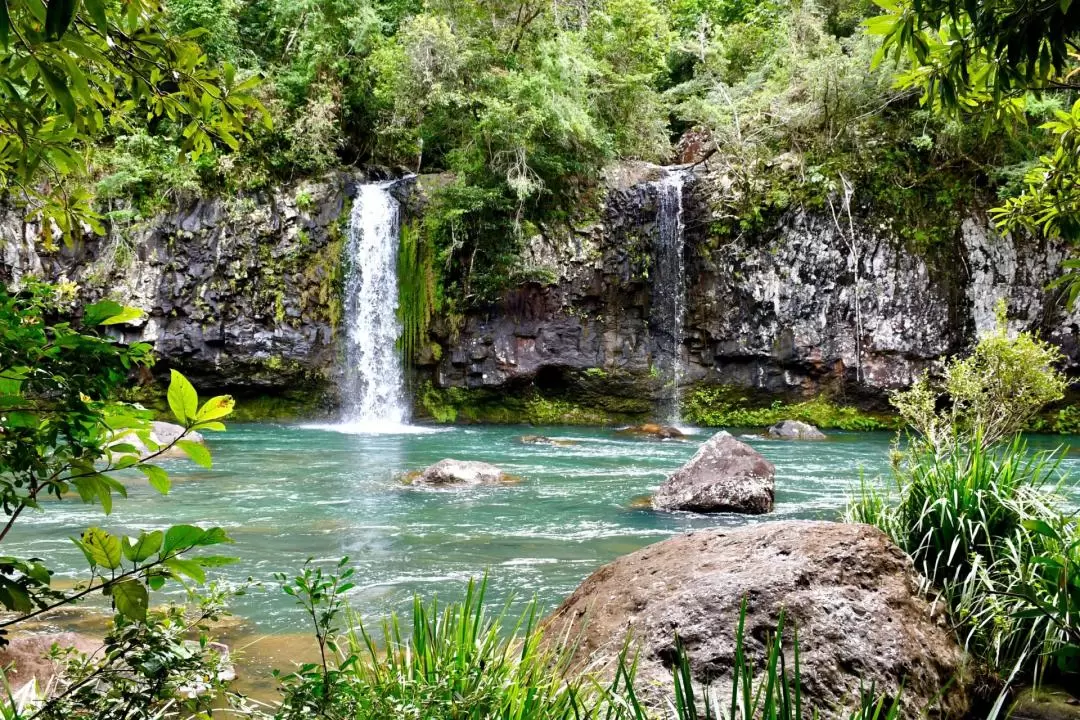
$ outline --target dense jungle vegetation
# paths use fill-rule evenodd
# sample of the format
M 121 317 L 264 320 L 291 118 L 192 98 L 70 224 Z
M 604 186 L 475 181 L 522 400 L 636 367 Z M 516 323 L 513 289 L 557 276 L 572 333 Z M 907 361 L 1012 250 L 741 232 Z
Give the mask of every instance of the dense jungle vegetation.
M 950 71 L 948 55 L 972 53 L 946 38 L 970 21 L 947 22 L 942 34 L 906 30 L 910 9 L 862 0 L 603 0 L 575 2 L 521 1 L 170 0 L 162 9 L 161 30 L 190 44 L 192 68 L 229 82 L 225 115 L 198 89 L 190 92 L 191 111 L 206 101 L 205 121 L 197 123 L 162 106 L 145 115 L 129 103 L 111 102 L 107 114 L 81 100 L 86 79 L 73 74 L 58 100 L 75 121 L 66 158 L 51 149 L 43 160 L 65 190 L 59 199 L 29 198 L 49 215 L 119 223 L 145 218 L 177 198 L 203 192 L 252 191 L 348 165 L 381 165 L 416 173 L 446 173 L 417 233 L 426 250 L 417 254 L 432 302 L 475 303 L 490 299 L 517 278 L 520 241 L 538 228 L 590 213 L 602 168 L 619 160 L 674 161 L 690 144 L 724 180 L 714 231 L 721 234 L 753 229 L 793 204 L 825 208 L 830 197 L 846 187 L 857 207 L 875 207 L 875 217 L 920 249 L 953 238 L 964 209 L 1000 206 L 1002 223 L 1070 233 L 1067 192 L 1056 192 L 1046 169 L 1070 160 L 1070 153 L 1040 161 L 1074 125 L 1068 54 L 1042 57 L 1029 82 L 986 88 L 988 64 Z M 62 62 L 40 78 L 48 92 L 68 69 Z M 219 117 L 230 124 L 225 133 L 203 130 Z M 193 151 L 177 162 L 177 147 Z

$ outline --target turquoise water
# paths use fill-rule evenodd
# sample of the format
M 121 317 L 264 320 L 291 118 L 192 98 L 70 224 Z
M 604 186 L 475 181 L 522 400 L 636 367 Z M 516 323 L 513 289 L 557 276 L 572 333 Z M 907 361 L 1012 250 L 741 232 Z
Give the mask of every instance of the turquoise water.
M 357 587 L 350 595 L 351 604 L 366 617 L 402 607 L 415 592 L 456 598 L 468 578 L 487 572 L 493 597 L 537 598 L 547 609 L 556 605 L 599 565 L 653 542 L 692 529 L 791 518 L 835 518 L 862 472 L 869 477 L 887 474 L 891 433 L 833 433 L 827 442 L 777 442 L 750 435 L 741 436 L 777 466 L 776 511 L 768 516 L 662 514 L 630 507 L 634 497 L 650 492 L 693 454 L 709 433 L 698 433 L 683 441 L 636 440 L 597 428 L 457 427 L 423 434 L 355 435 L 291 425 L 236 425 L 209 438 L 216 466 L 206 472 L 181 459 L 167 463 L 174 481 L 172 493 L 161 497 L 144 484 L 132 482 L 128 500 L 118 500 L 110 517 L 97 508 L 66 499 L 20 522 L 6 542 L 6 551 L 46 558 L 62 578 L 78 578 L 86 563 L 68 538 L 91 524 L 127 534 L 184 522 L 224 526 L 236 541 L 227 551 L 241 560 L 226 571 L 226 578 L 263 580 L 268 588 L 239 599 L 235 610 L 271 633 L 296 629 L 299 618 L 289 599 L 275 589 L 272 572 L 297 570 L 308 557 L 329 561 L 348 554 L 357 570 Z M 461 491 L 426 491 L 403 488 L 396 480 L 400 472 L 421 468 L 445 457 L 489 461 L 524 479 L 519 485 Z M 522 434 L 539 434 L 575 441 L 571 447 L 520 444 Z M 1032 438 L 1039 448 L 1071 443 L 1074 438 Z M 1080 478 L 1080 457 L 1069 456 L 1062 467 Z M 1080 488 L 1069 486 L 1071 501 L 1080 501 Z

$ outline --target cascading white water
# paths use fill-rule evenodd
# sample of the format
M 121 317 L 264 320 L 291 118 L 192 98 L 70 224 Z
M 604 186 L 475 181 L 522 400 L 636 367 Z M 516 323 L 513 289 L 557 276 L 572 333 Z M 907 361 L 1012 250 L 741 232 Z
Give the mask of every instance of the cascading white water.
M 680 418 L 680 388 L 682 377 L 683 324 L 685 308 L 686 277 L 684 255 L 683 191 L 686 175 L 684 170 L 673 170 L 655 184 L 658 193 L 657 240 L 653 278 L 653 304 L 650 326 L 658 348 L 658 369 L 667 392 L 661 410 L 669 422 L 676 423 Z
M 408 414 L 404 394 L 404 376 L 402 362 L 397 345 L 402 329 L 397 313 L 398 299 L 397 263 L 400 226 L 400 205 L 389 191 L 393 182 L 361 185 L 352 209 L 348 237 L 348 265 L 345 292 L 344 321 L 346 328 L 346 364 L 342 391 L 343 423 L 372 431 L 390 430 L 407 422 Z

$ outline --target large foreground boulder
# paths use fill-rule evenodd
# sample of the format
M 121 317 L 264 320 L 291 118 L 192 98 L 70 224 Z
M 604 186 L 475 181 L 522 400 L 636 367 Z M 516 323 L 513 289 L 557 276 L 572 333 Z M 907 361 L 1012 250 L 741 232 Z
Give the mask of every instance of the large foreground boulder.
M 868 525 L 790 521 L 754 525 L 739 529 L 696 532 L 649 546 L 598 569 L 548 619 L 548 632 L 578 640 L 574 662 L 611 675 L 628 632 L 639 649 L 639 688 L 657 700 L 670 695 L 676 631 L 688 650 L 693 675 L 700 682 L 712 682 L 722 698 L 729 696 L 741 602 L 747 601 L 744 641 L 749 657 L 760 663 L 765 654 L 765 641 L 784 608 L 788 626 L 797 625 L 804 706 L 817 708 L 824 717 L 848 717 L 843 710 L 856 704 L 861 686 L 895 698 L 901 689 L 902 716 L 913 717 L 932 705 L 931 717 L 961 717 L 969 706 L 960 674 L 963 654 L 952 633 L 932 616 L 930 605 L 918 594 L 918 583 L 909 558 L 878 530 Z M 788 669 L 792 669 L 791 637 L 785 632 Z
M 469 487 L 484 485 L 495 485 L 512 482 L 516 479 L 495 466 L 484 462 L 445 459 L 423 470 L 407 474 L 403 479 L 406 484 L 418 487 L 441 488 Z
M 827 439 L 825 434 L 816 427 L 807 423 L 795 420 L 785 420 L 768 428 L 767 433 L 767 437 L 778 439 L 801 440 L 823 440 Z
M 703 444 L 693 458 L 665 481 L 653 497 L 653 508 L 660 510 L 683 510 L 697 512 L 734 512 L 752 514 L 761 514 L 773 511 L 775 467 L 752 448 L 726 432 L 719 432 Z

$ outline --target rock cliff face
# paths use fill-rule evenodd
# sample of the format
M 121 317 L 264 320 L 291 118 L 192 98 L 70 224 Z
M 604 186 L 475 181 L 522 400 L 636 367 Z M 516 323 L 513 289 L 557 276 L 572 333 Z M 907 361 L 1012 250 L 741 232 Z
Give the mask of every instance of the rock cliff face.
M 0 219 L 3 260 L 0 272 L 8 282 L 30 274 L 74 282 L 85 299 L 111 296 L 147 311 L 146 318 L 134 328 L 125 329 L 127 339 L 151 342 L 164 363 L 186 371 L 201 390 L 227 389 L 242 394 L 248 393 L 323 390 L 332 375 L 336 359 L 335 330 L 340 318 L 342 236 L 348 225 L 341 222 L 358 178 L 342 174 L 318 183 L 303 185 L 260 196 L 191 200 L 170 213 L 130 227 L 113 227 L 107 237 L 88 236 L 76 246 L 46 253 L 34 240 L 38 229 L 10 213 Z
M 886 390 L 903 386 L 938 357 L 960 351 L 994 324 L 994 304 L 1002 297 L 1008 302 L 1011 328 L 1033 330 L 1062 347 L 1073 366 L 1079 359 L 1080 314 L 1067 314 L 1044 286 L 1056 276 L 1066 248 L 1056 243 L 998 236 L 984 216 L 967 217 L 954 244 L 927 255 L 910 252 L 889 229 L 858 217 L 840 226 L 827 213 L 789 212 L 769 230 L 732 237 L 710 233 L 716 180 L 703 173 L 687 182 L 684 198 L 686 288 L 686 316 L 680 349 L 684 383 L 731 385 L 780 395 L 805 396 L 828 390 L 855 400 L 880 401 Z M 434 371 L 437 385 L 501 388 L 526 383 L 571 388 L 576 397 L 624 395 L 627 402 L 654 402 L 670 390 L 656 374 L 662 329 L 649 324 L 655 289 L 650 287 L 649 271 L 656 258 L 657 187 L 654 173 L 626 173 L 614 179 L 599 220 L 564 237 L 534 237 L 525 256 L 557 279 L 556 283 L 520 287 L 489 312 L 472 314 Z
M 1045 289 L 1065 254 L 1059 243 L 998 237 L 983 216 L 967 217 L 954 244 L 929 256 L 910 252 L 868 212 L 856 215 L 852 232 L 825 213 L 793 211 L 765 230 L 735 236 L 712 232 L 719 179 L 700 172 L 686 181 L 683 199 L 686 280 L 684 333 L 679 348 L 684 384 L 722 384 L 797 397 L 828 390 L 856 400 L 881 398 L 885 389 L 902 386 L 937 357 L 961 350 L 992 324 L 994 302 L 1004 296 L 1015 328 L 1034 329 L 1063 348 L 1074 365 L 1080 358 L 1080 314 L 1066 315 Z M 114 228 L 107 238 L 88 237 L 75 248 L 46 252 L 35 240 L 38 230 L 12 213 L 0 213 L 1 278 L 9 282 L 31 273 L 75 282 L 87 300 L 109 295 L 146 309 L 149 316 L 126 337 L 152 342 L 165 363 L 187 372 L 204 389 L 249 393 L 326 392 L 330 405 L 340 361 L 337 341 L 349 203 L 361 174 L 343 174 L 257 196 L 191 200 L 143 224 Z M 472 311 L 457 328 L 436 321 L 432 338 L 443 350 L 415 368 L 419 381 L 430 379 L 435 387 L 485 388 L 502 393 L 559 391 L 581 403 L 625 413 L 647 413 L 672 392 L 661 372 L 661 348 L 670 346 L 670 329 L 657 323 L 658 290 L 651 281 L 658 259 L 659 181 L 666 171 L 652 166 L 625 166 L 609 174 L 607 197 L 594 220 L 571 229 L 545 230 L 527 242 L 522 264 L 550 281 L 526 283 L 508 291 L 499 305 Z

